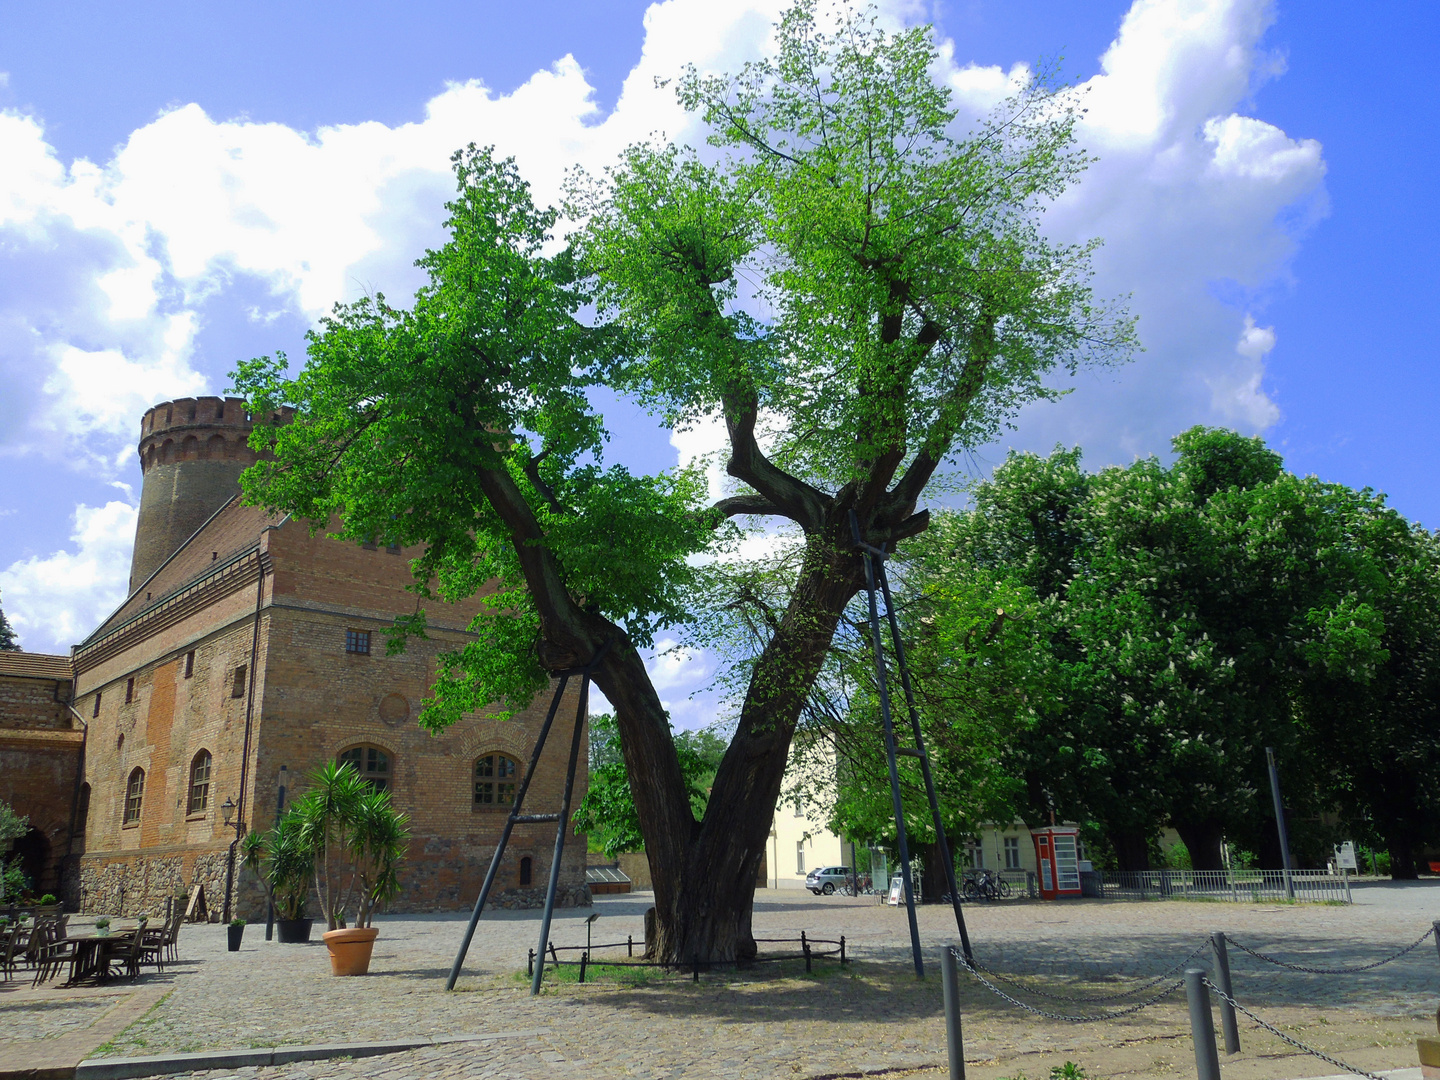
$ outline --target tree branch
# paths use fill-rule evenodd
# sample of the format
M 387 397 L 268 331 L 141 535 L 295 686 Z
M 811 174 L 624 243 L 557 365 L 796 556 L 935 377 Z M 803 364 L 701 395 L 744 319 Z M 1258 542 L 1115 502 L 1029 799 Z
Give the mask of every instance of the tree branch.
M 740 515 L 775 516 L 787 516 L 785 510 L 777 506 L 763 496 L 756 494 L 744 494 L 723 499 L 713 505 L 711 509 L 721 511 L 727 518 Z

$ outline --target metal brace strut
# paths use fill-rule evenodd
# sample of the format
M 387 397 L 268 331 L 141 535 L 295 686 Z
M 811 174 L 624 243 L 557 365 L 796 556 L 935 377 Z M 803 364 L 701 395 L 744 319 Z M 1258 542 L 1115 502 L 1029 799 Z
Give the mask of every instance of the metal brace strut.
M 532 750 L 529 765 L 518 787 L 514 803 L 505 823 L 461 944 L 453 962 L 446 984 L 447 991 L 454 988 L 515 825 L 557 821 L 556 838 L 548 883 L 537 955 L 543 960 L 536 965 L 532 980 L 532 995 L 539 993 L 557 889 L 566 829 L 569 822 L 572 794 L 579 750 L 588 704 L 588 692 L 593 673 L 614 642 L 610 637 L 600 648 L 586 666 L 558 672 L 559 680 L 544 722 Z M 521 809 L 569 679 L 578 674 L 582 679 L 561 807 L 558 814 L 522 815 Z

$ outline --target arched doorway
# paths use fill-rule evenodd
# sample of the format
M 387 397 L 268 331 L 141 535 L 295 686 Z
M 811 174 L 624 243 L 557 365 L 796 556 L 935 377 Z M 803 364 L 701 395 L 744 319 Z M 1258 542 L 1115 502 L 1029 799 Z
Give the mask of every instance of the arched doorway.
M 32 826 L 25 835 L 16 841 L 12 850 L 19 858 L 21 871 L 30 883 L 30 888 L 37 896 L 49 892 L 55 892 L 57 883 L 49 880 L 51 867 L 51 844 L 45 833 Z

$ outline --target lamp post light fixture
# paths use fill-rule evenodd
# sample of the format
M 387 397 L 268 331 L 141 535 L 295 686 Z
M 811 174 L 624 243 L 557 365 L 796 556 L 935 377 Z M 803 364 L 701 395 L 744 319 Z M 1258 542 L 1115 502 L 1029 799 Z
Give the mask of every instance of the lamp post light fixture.
M 228 924 L 230 920 L 235 873 L 235 850 L 245 831 L 245 822 L 240 819 L 234 820 L 237 808 L 229 795 L 220 808 L 224 824 L 227 828 L 233 826 L 236 838 L 230 843 L 227 862 L 222 921 Z
M 594 922 L 599 918 L 599 912 L 590 914 L 586 921 L 587 931 L 587 939 L 586 954 L 589 955 L 591 951 L 591 929 Z

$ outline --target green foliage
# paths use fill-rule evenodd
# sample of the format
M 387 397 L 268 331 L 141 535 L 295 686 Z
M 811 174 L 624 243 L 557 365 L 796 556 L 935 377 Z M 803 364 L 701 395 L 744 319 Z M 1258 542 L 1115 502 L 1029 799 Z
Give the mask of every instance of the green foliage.
M 292 828 L 296 855 L 309 854 L 320 906 L 329 929 L 344 928 L 353 903 L 356 928 L 370 927 L 375 907 L 399 895 L 398 866 L 409 850 L 408 816 L 393 809 L 389 792 L 375 789 L 350 763 L 328 762 L 308 775 L 309 789 L 290 807 L 277 830 L 280 842 L 271 846 L 271 868 L 275 855 L 284 855 Z
M 316 853 L 306 840 L 304 818 L 293 813 L 286 813 L 273 829 L 264 834 L 251 832 L 242 840 L 241 851 L 244 864 L 260 880 L 276 910 L 277 918 L 291 920 L 304 918 L 308 893 L 315 876 Z
M 7 845 L 11 842 L 24 836 L 30 829 L 28 816 L 18 815 L 9 804 L 0 800 L 0 844 Z
M 1249 847 L 1266 841 L 1268 814 L 1263 748 L 1277 747 L 1293 812 L 1302 817 L 1340 808 L 1359 835 L 1372 830 L 1403 846 L 1440 831 L 1440 806 L 1433 794 L 1440 758 L 1425 730 L 1434 730 L 1440 569 L 1435 537 L 1405 522 L 1372 493 L 1284 474 L 1280 458 L 1260 442 L 1227 432 L 1196 427 L 1173 440 L 1178 457 L 1168 468 L 1152 458 L 1089 475 L 1080 470 L 1079 450 L 1011 457 L 975 493 L 974 510 L 959 519 L 953 562 L 1012 576 L 1040 598 L 1026 698 L 1031 714 L 1005 758 L 1027 783 L 1026 817 L 1042 821 L 1052 808 L 1066 818 L 1099 820 L 1123 869 L 1145 864 L 1158 825 L 1173 822 L 1197 868 L 1218 866 L 1221 835 L 1237 836 Z
M 700 474 L 685 469 L 650 478 L 584 460 L 599 453 L 605 435 L 584 394 L 610 335 L 584 327 L 575 317 L 584 300 L 570 254 L 544 255 L 556 212 L 536 208 L 513 163 L 473 147 L 454 156 L 458 197 L 447 205 L 450 241 L 417 262 L 429 277 L 408 312 L 392 308 L 381 295 L 338 307 L 309 338 L 307 364 L 294 380 L 286 379 L 284 355 L 241 363 L 234 381 L 261 417 L 287 406 L 297 409 L 296 423 L 257 427 L 251 444 L 276 456 L 248 470 L 242 481 L 250 498 L 352 540 L 427 545 L 413 567 L 418 596 L 452 601 L 484 593 L 484 608 L 471 626 L 479 639 L 444 658 L 434 698 L 426 703 L 421 722 L 437 730 L 472 709 L 506 715 L 527 704 L 544 681 L 532 647 L 539 625 L 533 594 L 521 587 L 523 562 L 514 531 L 494 506 L 486 471 L 501 474 L 535 514 L 539 534 L 524 542 L 545 547 L 559 562 L 565 590 L 578 602 L 623 626 L 635 645 L 648 645 L 656 627 L 683 620 L 691 571 L 684 558 L 711 543 L 714 523 L 694 513 L 705 488 Z M 389 643 L 392 650 L 425 627 L 423 616 L 399 621 Z
M 612 713 L 592 715 L 589 722 L 590 742 L 590 776 L 587 794 L 577 806 L 574 816 L 575 834 L 588 834 L 590 847 L 609 856 L 644 849 L 644 840 L 622 754 L 619 729 Z M 708 798 L 709 788 L 725 750 L 725 742 L 712 730 L 677 732 L 673 737 L 694 816 L 702 818 Z
M 1050 1071 L 1050 1080 L 1089 1080 L 1088 1074 L 1084 1068 L 1071 1061 L 1067 1060 L 1062 1066 L 1053 1066 Z
M 4 612 L 0 608 L 0 651 L 20 651 L 20 646 L 16 635 Z
M 947 835 L 952 838 L 975 833 L 984 822 L 1011 820 L 1025 795 L 1020 778 L 1004 761 L 1005 752 L 1028 721 L 1027 692 L 1036 673 L 1028 651 L 1039 606 L 1030 588 L 970 564 L 956 564 L 950 555 L 962 522 L 954 514 L 941 514 L 892 568 L 914 693 Z M 858 603 L 852 614 L 855 629 L 836 643 L 834 676 L 825 684 L 833 693 L 810 712 L 797 747 L 806 767 L 797 769 L 793 797 L 818 804 L 829 816 L 830 828 L 859 842 L 895 848 L 896 834 L 866 611 Z M 937 840 L 918 761 L 903 757 L 897 761 L 907 832 L 916 850 Z M 887 630 L 885 641 L 893 720 L 910 743 L 905 701 Z

